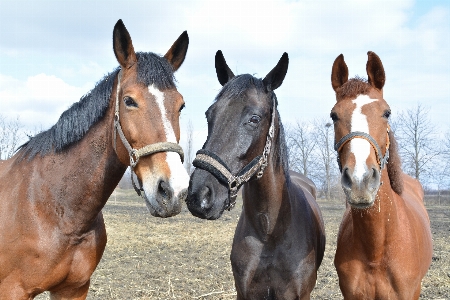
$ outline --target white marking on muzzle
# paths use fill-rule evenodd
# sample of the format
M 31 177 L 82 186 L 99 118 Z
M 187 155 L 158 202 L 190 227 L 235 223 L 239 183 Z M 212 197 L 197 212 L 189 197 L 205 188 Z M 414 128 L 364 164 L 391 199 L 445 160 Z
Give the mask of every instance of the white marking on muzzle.
M 355 138 L 350 141 L 350 151 L 355 155 L 355 161 L 354 178 L 360 182 L 362 182 L 364 174 L 368 171 L 367 165 L 366 161 L 370 154 L 370 150 L 371 146 L 367 140 L 360 138 Z M 356 99 L 351 101 L 357 105 L 352 114 L 351 121 L 351 132 L 360 131 L 369 134 L 369 128 L 366 115 L 362 114 L 362 107 L 367 104 L 371 103 L 379 99 L 373 99 L 366 95 L 359 95 Z
M 189 184 L 189 177 L 180 159 L 179 153 L 171 152 L 166 152 L 166 161 L 169 167 L 170 171 L 169 185 L 171 186 L 174 191 L 175 197 L 178 197 L 180 192 L 187 189 Z M 166 136 L 166 141 L 168 142 L 177 143 L 175 134 L 172 125 L 167 117 L 166 110 L 164 104 L 164 93 L 162 92 L 153 85 L 149 85 L 148 88 L 149 92 L 154 95 L 162 116 L 162 120 Z

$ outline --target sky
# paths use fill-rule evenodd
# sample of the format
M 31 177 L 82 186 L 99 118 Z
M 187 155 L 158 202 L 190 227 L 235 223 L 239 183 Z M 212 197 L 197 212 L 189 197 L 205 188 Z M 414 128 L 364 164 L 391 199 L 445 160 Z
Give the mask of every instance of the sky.
M 118 66 L 112 47 L 112 30 L 118 19 L 122 19 L 130 34 L 136 51 L 154 52 L 164 55 L 181 33 L 187 29 L 190 42 L 185 62 L 176 73 L 178 91 L 184 96 L 186 107 L 181 116 L 182 146 L 186 141 L 186 128 L 191 121 L 194 128 L 194 148 L 200 149 L 207 135 L 207 125 L 204 113 L 212 103 L 221 87 L 217 79 L 214 66 L 214 57 L 217 50 L 221 49 L 228 64 L 236 75 L 246 73 L 262 78 L 274 67 L 284 52 L 289 54 L 289 68 L 282 86 L 276 90 L 281 118 L 286 127 L 296 122 L 328 118 L 335 99 L 330 80 L 332 63 L 337 56 L 342 53 L 348 66 L 350 78 L 356 75 L 366 78 L 367 51 L 374 51 L 382 60 L 386 75 L 384 97 L 390 105 L 394 116 L 401 111 L 413 108 L 420 103 L 429 108 L 429 115 L 439 130 L 446 131 L 450 128 L 450 0 L 394 0 L 386 1 L 364 0 L 291 0 L 225 1 L 207 0 L 185 1 L 84 0 L 46 1 L 0 0 L 0 114 L 11 119 L 19 118 L 25 129 L 31 132 L 51 127 L 65 110 L 91 90 L 102 77 Z

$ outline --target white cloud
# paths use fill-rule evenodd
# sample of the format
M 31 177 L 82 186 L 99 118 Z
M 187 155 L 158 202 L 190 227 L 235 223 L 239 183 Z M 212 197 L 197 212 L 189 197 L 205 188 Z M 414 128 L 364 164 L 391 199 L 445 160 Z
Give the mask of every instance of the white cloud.
M 28 128 L 33 128 L 42 126 L 44 128 L 51 126 L 57 121 L 61 113 L 74 103 L 78 101 L 83 94 L 87 92 L 81 88 L 72 86 L 64 82 L 63 80 L 52 75 L 39 74 L 30 77 L 23 81 L 4 75 L 0 75 L 0 98 L 2 102 L 2 108 L 1 113 L 11 117 L 19 116 L 21 122 Z

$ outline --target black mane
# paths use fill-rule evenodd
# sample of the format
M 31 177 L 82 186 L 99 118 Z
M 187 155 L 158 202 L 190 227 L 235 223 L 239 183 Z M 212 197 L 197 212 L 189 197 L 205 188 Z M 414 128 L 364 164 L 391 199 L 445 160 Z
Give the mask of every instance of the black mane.
M 58 153 L 64 150 L 71 145 L 81 140 L 88 130 L 100 120 L 103 118 L 109 106 L 113 85 L 120 68 L 116 68 L 115 70 L 105 76 L 96 85 L 90 92 L 85 95 L 62 114 L 56 124 L 49 129 L 40 133 L 33 137 L 18 149 L 21 153 L 21 158 L 28 157 L 30 160 L 38 154 L 43 155 L 50 153 Z M 173 68 L 165 58 L 153 53 L 147 53 L 140 52 L 136 53 L 138 61 L 137 73 L 138 81 L 146 85 L 154 84 L 158 89 L 163 90 L 175 87 L 175 82 Z
M 275 112 L 278 117 L 278 134 L 276 135 L 272 145 L 272 151 L 275 161 L 275 167 L 277 168 L 282 167 L 286 178 L 286 183 L 290 182 L 287 148 L 285 137 L 284 128 L 282 124 L 280 116 L 277 109 L 278 102 L 275 94 L 273 91 L 267 92 L 262 79 L 259 79 L 249 74 L 241 74 L 243 75 L 238 75 L 225 84 L 214 100 L 217 101 L 221 98 L 234 99 L 242 99 L 245 95 L 246 91 L 251 88 L 255 88 L 258 94 L 265 94 L 270 93 L 269 97 L 271 100 L 269 104 L 271 108 L 271 113 L 275 113 L 272 110 L 274 100 L 275 102 Z

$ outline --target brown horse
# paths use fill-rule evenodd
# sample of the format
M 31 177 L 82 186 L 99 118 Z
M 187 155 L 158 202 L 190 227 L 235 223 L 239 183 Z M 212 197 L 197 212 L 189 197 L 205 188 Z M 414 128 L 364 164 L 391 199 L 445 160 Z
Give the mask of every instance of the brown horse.
M 432 245 L 429 218 L 423 202 L 423 190 L 419 182 L 402 172 L 396 142 L 388 124 L 389 117 L 391 113 L 389 106 L 383 98 L 383 88 L 385 81 L 385 72 L 380 59 L 374 52 L 368 52 L 368 60 L 366 68 L 369 80 L 365 81 L 358 77 L 348 80 L 348 69 L 344 61 L 343 55 L 338 56 L 333 65 L 331 79 L 337 102 L 331 113 L 335 131 L 335 148 L 338 152 L 338 160 L 341 171 L 341 181 L 348 205 L 339 230 L 335 263 L 339 278 L 339 284 L 345 299 L 419 299 L 421 282 L 430 265 L 432 256 Z
M 175 88 L 173 72 L 183 63 L 188 45 L 188 37 L 186 31 L 179 37 L 164 57 L 151 53 L 135 53 L 130 36 L 120 19 L 113 29 L 113 48 L 120 67 L 101 80 L 94 89 L 62 114 L 54 126 L 30 139 L 11 159 L 0 162 L 0 299 L 29 299 L 46 290 L 51 291 L 51 299 L 86 299 L 91 276 L 102 256 L 107 241 L 105 227 L 101 210 L 131 162 L 142 186 L 143 196 L 150 211 L 154 216 L 167 217 L 177 214 L 185 197 L 189 179 L 183 168 L 179 155 L 179 113 L 184 104 L 182 97 Z
M 319 208 L 312 194 L 315 194 L 315 185 L 301 174 L 289 172 L 284 132 L 277 109 L 277 102 L 274 90 L 282 84 L 288 68 L 288 55 L 284 53 L 277 65 L 264 79 L 258 79 L 248 74 L 235 76 L 226 63 L 221 51 L 216 53 L 216 69 L 219 81 L 223 86 L 214 103 L 208 110 L 206 114 L 208 122 L 208 138 L 202 149 L 197 154 L 193 164 L 197 167 L 191 176 L 187 205 L 190 211 L 196 216 L 209 219 L 216 219 L 222 215 L 224 209 L 231 209 L 234 205 L 238 189 L 243 185 L 243 209 L 236 230 L 232 246 L 231 261 L 238 299 L 309 299 L 316 282 L 317 272 L 323 257 L 325 245 L 324 225 Z

